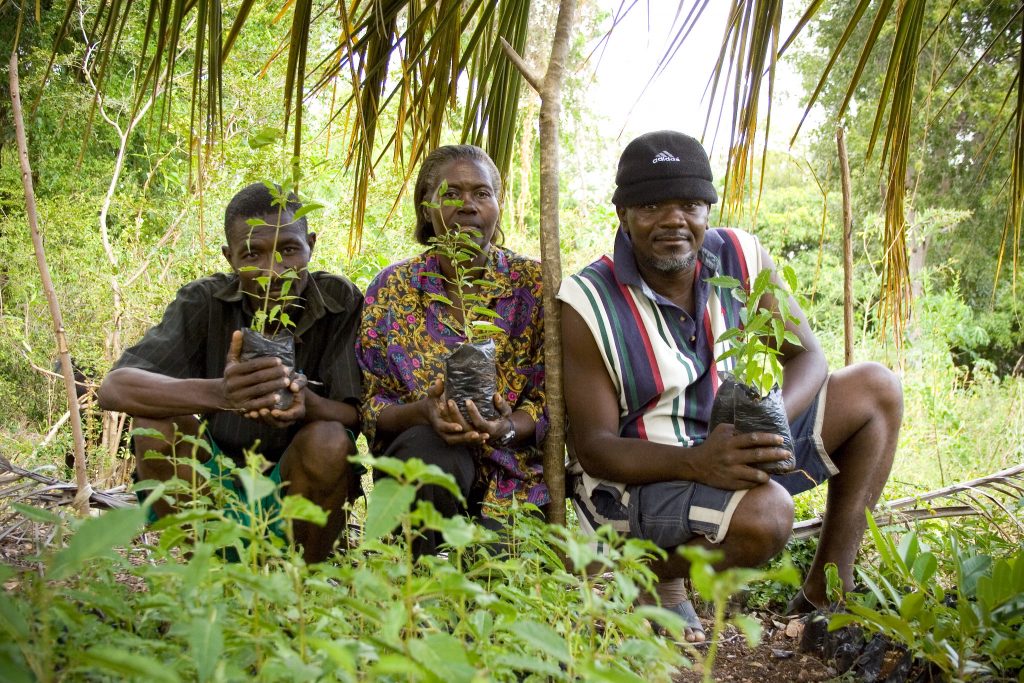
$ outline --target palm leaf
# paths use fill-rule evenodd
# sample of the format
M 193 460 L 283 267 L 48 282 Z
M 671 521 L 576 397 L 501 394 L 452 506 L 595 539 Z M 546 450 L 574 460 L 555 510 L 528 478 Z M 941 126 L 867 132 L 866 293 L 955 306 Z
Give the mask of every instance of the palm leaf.
M 1005 502 L 1020 500 L 1024 495 L 1024 464 L 1011 467 L 983 477 L 933 490 L 917 496 L 905 497 L 880 505 L 874 516 L 879 527 L 906 524 L 912 521 L 969 515 L 987 515 L 991 507 L 999 508 L 1024 531 L 1024 525 Z M 820 533 L 823 521 L 821 517 L 794 523 L 792 536 L 797 539 L 814 537 Z M 949 501 L 947 505 L 933 506 L 933 501 Z

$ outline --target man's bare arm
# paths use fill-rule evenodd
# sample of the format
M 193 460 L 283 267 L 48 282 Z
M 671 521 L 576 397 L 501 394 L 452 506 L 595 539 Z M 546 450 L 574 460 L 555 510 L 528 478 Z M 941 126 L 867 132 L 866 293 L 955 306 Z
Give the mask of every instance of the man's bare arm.
M 576 456 L 586 472 L 594 477 L 627 484 L 638 484 L 679 480 L 696 481 L 729 490 L 749 488 L 768 481 L 767 474 L 751 466 L 752 463 L 782 460 L 790 454 L 780 448 L 781 437 L 769 434 L 735 434 L 732 425 L 720 425 L 703 444 L 689 448 L 618 436 L 619 411 L 618 398 L 593 336 L 582 317 L 570 306 L 562 304 L 562 326 L 564 389 L 571 437 Z
M 271 408 L 276 400 L 275 393 L 290 385 L 289 372 L 277 358 L 260 358 L 240 362 L 241 332 L 234 332 L 223 377 L 208 379 L 179 379 L 136 368 L 118 368 L 107 374 L 97 394 L 102 409 L 120 411 L 136 416 L 158 419 L 183 415 L 227 411 L 248 412 Z

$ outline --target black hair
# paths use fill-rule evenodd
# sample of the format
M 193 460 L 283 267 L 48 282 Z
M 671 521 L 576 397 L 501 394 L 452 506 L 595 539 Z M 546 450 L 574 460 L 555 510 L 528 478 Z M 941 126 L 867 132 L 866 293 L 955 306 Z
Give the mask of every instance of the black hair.
M 414 198 L 416 214 L 415 238 L 420 244 L 429 245 L 429 238 L 434 237 L 434 229 L 427 216 L 428 210 L 422 203 L 429 200 L 441 182 L 440 172 L 448 163 L 459 160 L 468 160 L 481 163 L 488 171 L 492 185 L 500 206 L 502 194 L 502 181 L 498 170 L 494 162 L 484 150 L 474 145 L 443 145 L 429 153 L 422 163 L 417 178 L 414 191 Z M 498 243 L 503 242 L 504 236 L 499 224 L 497 227 Z
M 225 211 L 224 224 L 225 236 L 230 241 L 230 232 L 231 227 L 237 219 L 245 220 L 279 212 L 280 207 L 273 205 L 274 196 L 266 185 L 260 181 L 246 186 L 236 193 L 229 203 Z M 303 204 L 293 192 L 288 192 L 284 213 L 294 214 Z M 308 232 L 308 228 L 305 216 L 298 218 L 295 224 L 300 226 L 304 232 Z M 279 193 L 281 186 L 276 186 Z

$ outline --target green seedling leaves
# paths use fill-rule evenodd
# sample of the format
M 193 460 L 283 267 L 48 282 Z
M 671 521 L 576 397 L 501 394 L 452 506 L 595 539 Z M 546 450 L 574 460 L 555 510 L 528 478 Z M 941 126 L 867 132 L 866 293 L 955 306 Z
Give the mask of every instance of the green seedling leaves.
M 529 619 L 525 619 L 516 622 L 507 627 L 507 630 L 528 646 L 562 663 L 568 663 L 570 658 L 568 649 L 562 636 L 549 626 Z
M 22 516 L 34 522 L 52 525 L 58 525 L 62 522 L 62 518 L 58 515 L 51 511 L 46 509 L 15 502 L 12 502 L 11 507 Z
M 114 556 L 113 547 L 127 545 L 140 532 L 145 520 L 145 512 L 140 508 L 131 507 L 108 511 L 103 516 L 85 520 L 72 537 L 70 543 L 54 557 L 50 564 L 47 574 L 48 580 L 59 580 L 67 577 L 81 569 L 88 562 L 98 557 Z
M 324 209 L 324 205 L 318 202 L 312 201 L 307 201 L 298 209 L 293 213 L 293 222 L 298 220 L 309 214 Z
M 282 499 L 281 516 L 286 519 L 290 519 L 294 521 L 302 521 L 312 523 L 322 527 L 326 525 L 327 519 L 327 513 L 319 506 L 315 503 L 300 495 L 288 495 Z
M 412 503 L 415 498 L 415 487 L 400 483 L 394 479 L 386 478 L 376 482 L 373 490 L 368 496 L 366 523 L 364 529 L 364 540 L 376 540 L 395 529 L 399 524 L 403 516 L 408 514 Z
M 120 680 L 135 679 L 153 681 L 157 683 L 176 683 L 181 680 L 174 670 L 163 663 L 141 653 L 124 650 L 111 645 L 97 645 L 82 653 L 82 665 L 97 672 L 102 672 L 113 675 Z

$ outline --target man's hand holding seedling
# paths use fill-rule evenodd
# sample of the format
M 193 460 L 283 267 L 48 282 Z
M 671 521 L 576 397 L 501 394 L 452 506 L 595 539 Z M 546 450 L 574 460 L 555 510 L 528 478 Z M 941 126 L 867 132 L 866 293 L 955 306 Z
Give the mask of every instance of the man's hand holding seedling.
M 284 366 L 279 358 L 273 357 L 261 357 L 241 362 L 242 335 L 241 331 L 235 331 L 232 336 L 223 377 L 221 383 L 226 409 L 242 412 L 249 418 L 258 419 L 264 417 L 264 410 L 268 418 L 274 412 L 291 415 L 292 410 L 284 411 L 273 411 L 280 391 L 290 389 L 294 382 L 292 369 Z

